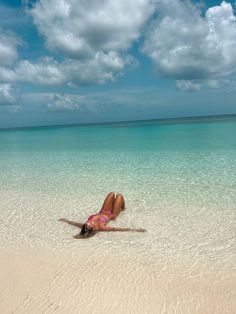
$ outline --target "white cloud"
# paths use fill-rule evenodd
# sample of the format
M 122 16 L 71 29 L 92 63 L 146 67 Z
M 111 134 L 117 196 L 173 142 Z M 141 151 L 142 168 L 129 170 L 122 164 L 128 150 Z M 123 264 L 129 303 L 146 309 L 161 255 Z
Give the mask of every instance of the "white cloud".
M 51 93 L 53 94 L 48 94 L 44 96 L 42 95 L 38 97 L 41 98 L 41 106 L 45 107 L 47 111 L 59 112 L 74 111 L 78 113 L 102 113 L 107 111 L 110 107 L 114 108 L 114 104 L 108 103 L 107 99 L 107 92 L 106 96 L 101 94 L 98 96 L 97 94 L 93 95 L 69 94 L 63 94 L 55 93 L 57 94 Z M 100 100 L 99 98 L 100 95 Z
M 18 90 L 11 85 L 9 84 L 0 84 L 0 110 L 3 110 L 8 111 L 14 113 L 18 112 L 20 108 L 19 103 L 19 94 Z
M 52 95 L 51 96 L 51 100 L 50 102 L 46 104 L 46 108 L 50 111 L 73 111 L 81 109 L 81 103 L 83 102 L 84 98 L 78 95 L 58 94 L 54 94 Z
M 3 66 L 0 65 L 0 82 L 5 83 L 7 83 L 12 82 L 16 80 L 16 76 L 14 70 L 9 67 Z
M 138 62 L 128 54 L 128 50 L 140 36 L 142 28 L 154 10 L 154 5 L 152 1 L 148 0 L 122 0 L 118 1 L 114 0 L 89 1 L 65 0 L 40 0 L 28 10 L 31 15 L 36 26 L 45 39 L 47 47 L 60 53 L 65 59 L 59 64 L 53 64 L 56 76 L 56 81 L 47 80 L 44 74 L 43 84 L 61 84 L 66 82 L 72 85 L 91 84 L 99 84 L 107 81 L 114 80 L 116 76 L 122 74 L 126 66 L 134 65 Z M 31 65 L 26 62 L 26 71 L 31 71 L 27 78 L 28 81 L 38 82 L 37 75 L 32 72 L 40 72 L 39 77 L 45 64 L 45 61 L 38 65 Z M 21 73 L 21 64 L 16 71 Z M 36 80 L 30 78 L 35 76 Z M 49 71 L 48 67 L 45 72 Z
M 227 79 L 210 79 L 206 81 L 207 85 L 208 88 L 213 89 L 218 89 L 222 87 L 222 86 L 227 87 L 225 86 L 232 88 L 231 83 L 233 83 L 233 82 L 232 78 L 231 80 Z
M 199 91 L 201 88 L 202 83 L 200 82 L 191 81 L 185 80 L 180 80 L 176 81 L 177 90 L 178 89 L 182 91 Z
M 0 65 L 7 65 L 12 64 L 17 60 L 18 56 L 17 51 L 17 47 L 21 42 L 21 40 L 15 35 L 13 33 L 4 31 L 0 29 Z
M 55 50 L 60 53 L 61 58 L 60 62 L 51 57 L 44 57 L 35 62 L 28 60 L 22 60 L 13 65 L 11 63 L 17 59 L 17 54 L 16 47 L 18 43 L 15 36 L 11 36 L 8 47 L 4 38 L 6 47 L 12 48 L 12 53 L 5 53 L 8 57 L 4 62 L 0 63 L 0 82 L 10 83 L 15 82 L 29 82 L 35 84 L 51 86 L 67 85 L 72 86 L 102 84 L 106 82 L 115 80 L 117 76 L 122 75 L 128 66 L 132 68 L 139 63 L 127 51 L 140 36 L 141 29 L 152 12 L 154 7 L 150 0 L 132 0 L 128 2 L 124 0 L 118 1 L 114 0 L 90 1 L 88 5 L 88 1 L 62 0 L 41 0 L 29 5 L 28 11 L 32 17 L 39 31 L 45 38 L 47 47 L 51 50 Z M 28 0 L 23 4 L 27 6 Z
M 88 5 L 88 1 L 65 0 L 41 0 L 32 4 L 31 1 L 23 1 L 23 5 L 28 6 L 27 10 L 30 14 L 39 31 L 45 38 L 47 47 L 51 50 L 55 50 L 61 54 L 61 58 L 60 62 L 51 57 L 42 57 L 39 61 L 22 60 L 14 63 L 17 59 L 17 46 L 20 42 L 15 35 L 11 34 L 8 37 L 6 32 L 0 32 L 0 82 L 6 83 L 21 82 L 29 82 L 35 84 L 53 86 L 57 86 L 65 84 L 72 86 L 96 84 L 102 84 L 108 81 L 113 81 L 117 76 L 122 75 L 128 66 L 132 68 L 138 64 L 137 60 L 128 54 L 128 50 L 132 45 L 140 36 L 141 29 L 153 11 L 154 7 L 151 0 L 132 0 L 128 2 L 124 0 L 118 1 L 114 0 L 90 1 Z
M 35 84 L 54 86 L 55 85 L 59 85 L 65 82 L 65 77 L 59 68 L 59 64 L 51 58 L 45 57 L 40 62 L 36 63 L 32 63 L 28 60 L 20 61 L 13 67 L 0 67 L 0 82 L 5 82 L 9 83 L 16 82 L 29 82 Z
M 85 95 L 81 94 L 56 93 L 27 93 L 22 95 L 22 100 L 25 105 L 25 109 L 32 107 L 32 103 L 37 107 L 47 111 L 58 112 L 74 111 L 83 112 L 88 112 L 95 111 L 97 103 L 93 103 L 90 96 Z
M 224 88 L 224 91 L 230 91 L 234 90 L 235 80 L 232 76 L 230 79 L 226 78 L 213 79 L 195 80 L 178 80 L 176 81 L 176 85 L 177 89 L 181 91 L 185 91 L 190 92 L 199 91 L 203 89 L 217 89 Z
M 80 85 L 93 84 L 99 84 L 104 83 L 107 81 L 112 81 L 125 70 L 125 65 L 131 65 L 135 64 L 135 60 L 129 56 L 121 56 L 115 52 L 110 52 L 105 54 L 102 52 L 100 52 L 95 55 L 93 59 L 87 60 L 87 62 L 76 60 L 66 60 L 61 64 L 61 68 L 64 73 L 66 73 L 68 83 Z
M 151 0 L 132 0 L 128 1 L 124 0 L 100 0 L 102 1 L 92 0 L 88 1 L 84 0 L 39 0 L 30 11 L 34 21 L 39 31 L 46 39 L 47 46 L 51 49 L 56 49 L 66 57 L 77 58 L 86 57 L 84 58 L 93 57 L 98 52 L 123 51 L 127 50 L 140 35 L 140 29 L 149 17 L 152 12 L 154 7 Z
M 0 66 L 0 82 L 5 82 L 9 83 L 16 82 L 29 82 L 35 84 L 54 86 L 63 84 L 66 80 L 66 77 L 60 64 L 52 58 L 48 57 L 44 57 L 40 61 L 36 63 L 32 63 L 27 60 L 20 61 L 13 67 Z
M 17 100 L 16 93 L 15 95 L 14 88 L 9 84 L 0 84 L 0 105 L 12 105 L 16 104 Z
M 29 82 L 35 84 L 54 86 L 65 84 L 72 86 L 97 84 L 101 84 L 107 81 L 112 81 L 123 72 L 127 64 L 135 66 L 136 62 L 131 56 L 120 57 L 120 55 L 115 52 L 111 52 L 106 54 L 102 53 L 97 53 L 94 58 L 85 62 L 79 60 L 67 59 L 61 62 L 59 62 L 50 57 L 46 57 L 35 63 L 33 63 L 27 60 L 21 61 L 16 64 L 14 68 L 6 67 L 0 67 L 0 82 Z
M 14 70 L 15 80 L 20 81 L 30 82 L 35 84 L 46 85 L 59 85 L 64 83 L 66 79 L 65 75 L 60 68 L 60 64 L 52 58 L 46 57 L 37 63 L 32 63 L 26 60 L 18 63 Z
M 187 0 L 132 0 L 128 1 L 122 0 L 89 0 L 40 0 L 29 6 L 28 11 L 37 27 L 39 32 L 45 38 L 47 48 L 60 54 L 60 62 L 51 57 L 44 57 L 37 61 L 23 60 L 17 61 L 17 46 L 22 43 L 16 35 L 0 30 L 0 82 L 11 84 L 15 82 L 28 82 L 41 85 L 54 86 L 66 85 L 75 86 L 94 84 L 99 84 L 115 80 L 118 76 L 123 74 L 127 67 L 137 66 L 137 60 L 129 54 L 129 48 L 145 34 L 145 39 L 142 50 L 152 59 L 158 72 L 166 76 L 177 80 L 176 85 L 179 90 L 190 91 L 197 91 L 201 89 L 204 81 L 209 88 L 218 88 L 221 84 L 223 78 L 236 72 L 236 18 L 233 12 L 232 5 L 223 1 L 220 6 L 211 7 L 203 15 L 198 6 Z M 153 12 L 157 13 L 152 21 L 151 17 Z
M 62 93 L 26 93 L 22 95 L 22 101 L 25 105 L 25 108 L 31 108 L 33 103 L 34 106 L 43 108 L 50 111 L 68 111 L 91 112 L 105 112 L 108 110 L 112 111 L 115 107 L 118 108 L 122 107 L 125 108 L 137 108 L 137 104 L 140 107 L 146 108 L 147 104 L 151 106 L 161 105 L 166 106 L 166 99 L 157 96 L 161 93 L 161 89 L 151 87 L 149 88 L 126 88 L 94 92 L 86 92 L 78 94 Z
M 144 44 L 143 50 L 147 55 L 151 57 L 159 72 L 166 76 L 177 79 L 184 80 L 212 79 L 232 74 L 236 71 L 236 18 L 233 12 L 232 4 L 223 1 L 221 5 L 212 7 L 207 10 L 203 17 L 198 8 L 188 1 L 173 0 L 162 2 L 159 8 L 159 16 L 151 25 Z

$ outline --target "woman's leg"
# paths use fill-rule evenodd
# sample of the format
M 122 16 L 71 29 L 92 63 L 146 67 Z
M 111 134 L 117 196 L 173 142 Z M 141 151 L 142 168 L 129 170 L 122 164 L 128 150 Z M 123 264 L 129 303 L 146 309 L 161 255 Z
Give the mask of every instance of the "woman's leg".
M 118 216 L 121 211 L 125 209 L 125 202 L 124 198 L 122 194 L 117 194 L 117 196 L 116 196 L 113 208 L 113 214 L 114 218 L 112 219 L 114 219 Z
M 111 211 L 112 213 L 114 201 L 115 200 L 115 196 L 114 192 L 111 192 L 107 195 L 106 199 L 105 199 L 101 209 L 100 212 Z

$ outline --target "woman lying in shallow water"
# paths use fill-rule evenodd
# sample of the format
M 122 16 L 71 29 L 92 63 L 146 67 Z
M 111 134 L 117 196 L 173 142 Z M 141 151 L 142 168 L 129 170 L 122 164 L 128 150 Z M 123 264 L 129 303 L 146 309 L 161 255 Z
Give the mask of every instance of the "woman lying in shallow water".
M 81 228 L 81 232 L 73 238 L 78 238 L 89 237 L 93 235 L 98 231 L 131 231 L 142 232 L 147 231 L 143 228 L 133 229 L 129 228 L 111 227 L 106 226 L 110 220 L 114 220 L 118 216 L 121 211 L 125 209 L 125 202 L 122 194 L 117 194 L 117 196 L 112 192 L 107 195 L 107 196 L 99 213 L 90 216 L 84 224 L 77 222 L 67 220 L 63 218 L 59 220 L 67 223 L 74 226 Z

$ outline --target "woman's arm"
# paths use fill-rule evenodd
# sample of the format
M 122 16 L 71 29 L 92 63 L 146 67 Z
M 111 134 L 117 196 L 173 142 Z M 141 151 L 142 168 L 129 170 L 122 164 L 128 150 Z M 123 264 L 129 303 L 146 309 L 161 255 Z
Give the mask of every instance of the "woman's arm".
M 112 227 L 104 226 L 100 226 L 95 230 L 100 231 L 126 231 L 141 232 L 145 232 L 146 230 L 142 228 L 133 229 L 131 228 Z
M 58 220 L 66 223 L 77 227 L 82 228 L 83 224 L 78 222 L 70 221 L 64 218 L 62 218 Z

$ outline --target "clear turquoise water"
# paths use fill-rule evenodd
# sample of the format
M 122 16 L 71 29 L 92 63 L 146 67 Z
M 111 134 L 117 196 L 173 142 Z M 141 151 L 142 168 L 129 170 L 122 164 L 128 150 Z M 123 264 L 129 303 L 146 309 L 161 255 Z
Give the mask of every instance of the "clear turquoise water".
M 119 291 L 126 291 L 129 300 L 130 312 L 137 313 L 141 295 L 148 313 L 156 313 L 156 300 L 164 313 L 231 313 L 235 303 L 236 240 L 236 117 L 227 118 L 221 117 L 217 119 L 198 119 L 196 124 L 192 120 L 139 122 L 103 125 L 55 128 L 51 127 L 0 131 L 0 247 L 12 246 L 16 251 L 23 246 L 49 249 L 69 258 L 52 281 L 52 290 L 58 288 L 58 280 L 65 294 L 58 299 L 59 306 L 79 297 L 85 288 L 83 297 L 93 310 L 108 294 L 114 278 Z M 122 192 L 126 200 L 127 209 L 111 225 L 119 226 L 142 227 L 147 229 L 147 233 L 100 233 L 88 240 L 75 240 L 71 237 L 79 231 L 75 228 L 58 222 L 58 218 L 64 217 L 83 222 L 91 214 L 99 210 L 105 196 L 109 191 Z M 127 296 L 121 293 L 116 301 L 115 306 L 126 307 Z M 57 258 L 52 263 L 52 269 L 61 263 L 57 253 Z M 68 286 L 64 286 L 64 279 L 71 275 Z M 99 285 L 102 277 L 106 284 Z M 118 307 L 117 313 L 125 312 Z M 87 272 L 94 275 L 87 277 Z M 96 296 L 93 291 L 100 291 Z M 116 267 L 111 268 L 112 262 Z
M 35 246 L 55 246 L 76 245 L 71 237 L 76 231 L 57 223 L 57 218 L 64 217 L 80 221 L 85 221 L 88 215 L 99 210 L 105 196 L 109 191 L 122 192 L 127 202 L 127 210 L 112 224 L 123 226 L 141 226 L 149 231 L 144 234 L 99 234 L 89 242 L 91 246 L 107 245 L 136 247 L 143 254 L 158 254 L 211 260 L 230 269 L 235 266 L 236 251 L 235 247 L 236 175 L 236 118 L 222 118 L 218 121 L 201 119 L 194 123 L 187 119 L 177 123 L 141 122 L 71 127 L 50 127 L 0 131 L 0 190 L 2 197 L 0 208 L 1 214 L 1 224 L 0 239 L 1 243 L 30 243 Z

